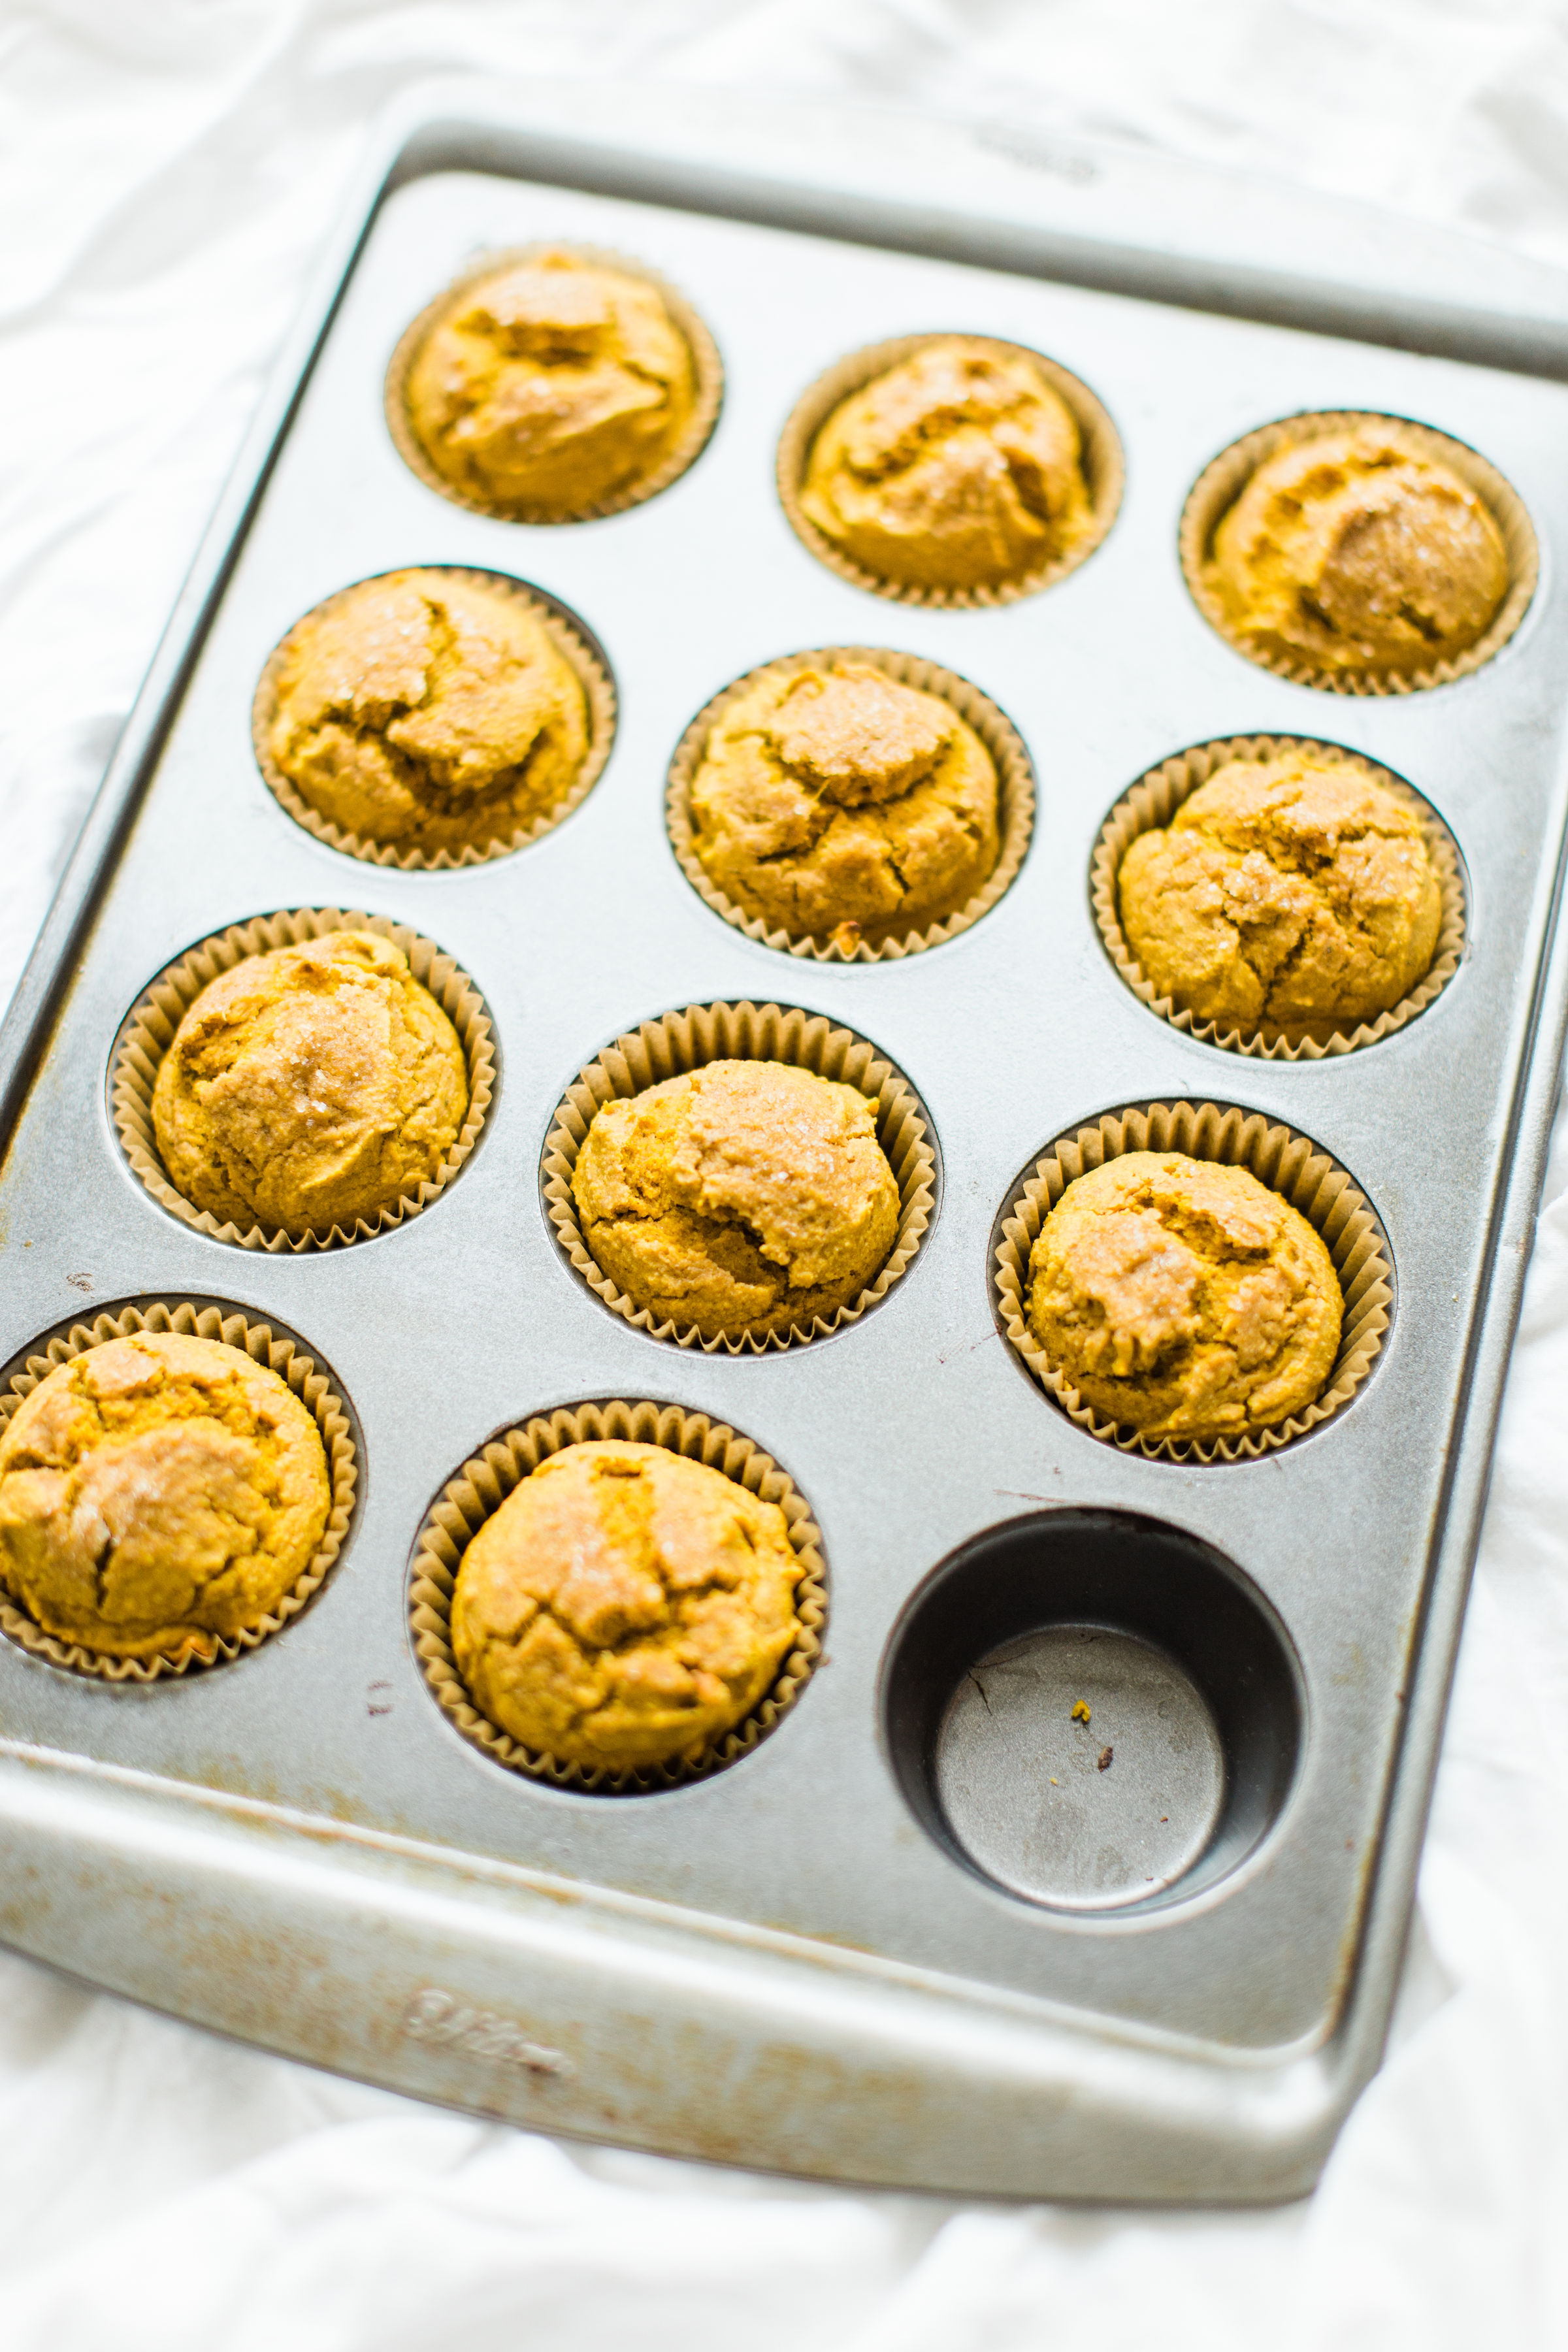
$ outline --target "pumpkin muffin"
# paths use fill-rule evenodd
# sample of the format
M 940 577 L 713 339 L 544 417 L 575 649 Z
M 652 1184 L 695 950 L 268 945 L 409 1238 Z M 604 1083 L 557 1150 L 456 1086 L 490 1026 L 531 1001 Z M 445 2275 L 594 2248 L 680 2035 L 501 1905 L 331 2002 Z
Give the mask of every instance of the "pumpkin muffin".
M 535 1753 L 612 1773 L 693 1759 L 752 1711 L 765 1695 L 799 1633 L 794 1594 L 802 1572 L 782 1510 L 715 1470 L 653 1444 L 611 1440 L 574 1444 L 544 1460 L 485 1522 L 464 1552 L 454 1587 L 451 1618 L 454 1657 L 476 1704 L 492 1723 Z
M 1340 1344 L 1344 1299 L 1322 1238 L 1300 1213 L 1247 1171 L 1170 1152 L 1121 1156 L 1071 1181 L 1043 1223 L 1029 1258 L 1028 1323 L 1051 1365 L 1103 1418 L 1153 1438 L 1235 1436 L 1279 1423 L 1316 1401 L 1329 1378 Z
M 776 1061 L 718 1060 L 604 1105 L 593 1120 L 577 1160 L 572 1188 L 586 1246 L 605 1274 L 640 1307 L 708 1339 L 809 1330 L 816 1318 L 830 1318 L 873 1281 L 897 1237 L 899 1188 L 877 1137 L 875 1105 L 854 1087 Z
M 342 930 L 246 959 L 204 988 L 186 1012 L 157 1074 L 152 1104 L 157 1148 L 171 1182 L 191 1203 L 224 1223 L 282 1230 L 293 1238 L 372 1222 L 434 1178 L 460 1132 L 469 1101 L 465 1052 L 445 1011 L 415 977 L 399 948 L 375 933 Z
M 298 624 L 282 651 L 267 748 L 277 769 L 317 814 L 365 842 L 429 854 L 501 846 L 567 798 L 589 752 L 589 723 L 584 685 L 521 597 L 437 570 L 409 570 L 363 582 Z
M 1022 580 L 1073 549 L 1092 527 L 1091 503 L 1082 467 L 1079 428 L 1071 410 L 1028 353 L 976 338 L 946 335 L 933 340 L 849 395 L 828 415 L 812 444 L 799 500 L 804 514 L 846 555 L 875 576 L 900 586 L 964 590 L 996 587 Z
M 1455 471 L 1374 422 L 1281 446 L 1258 468 L 1216 529 L 1205 578 L 1219 600 L 1227 631 L 1260 659 L 1337 674 L 1409 675 L 1460 655 L 1484 635 L 1509 590 L 1509 566 L 1501 532 L 1488 505 Z
M 900 684 L 873 664 L 825 657 L 792 673 L 764 676 L 726 709 L 714 726 L 689 792 L 694 851 L 710 876 L 747 914 L 797 937 L 853 934 L 874 940 L 956 913 L 990 876 L 999 855 L 997 773 L 992 757 L 975 731 L 940 697 Z
M 501 509 L 525 510 L 535 520 L 568 520 L 632 492 L 664 464 L 691 419 L 698 395 L 691 348 L 652 282 L 564 250 L 548 250 L 500 268 L 467 286 L 422 341 L 405 379 L 405 398 L 410 428 L 435 470 L 469 499 Z
M 1199 1019 L 1246 1032 L 1270 1031 L 1323 1041 L 1389 1010 L 1409 992 L 1431 965 L 1441 920 L 1441 887 L 1415 812 L 1356 764 L 1322 751 L 1292 751 L 1270 761 L 1230 761 L 1184 801 L 1167 827 L 1143 833 L 1131 844 L 1117 877 L 1121 922 L 1130 945 L 1154 990 Z
M 312 1415 L 279 1376 L 226 1343 L 171 1333 L 146 1333 L 104 1342 L 55 1369 L 20 1406 L 0 1437 L 0 1584 L 47 1633 L 105 1655 L 142 1660 L 194 1647 L 210 1657 L 217 1642 L 257 1626 L 296 1585 L 322 1541 L 331 1495 L 324 1446 Z

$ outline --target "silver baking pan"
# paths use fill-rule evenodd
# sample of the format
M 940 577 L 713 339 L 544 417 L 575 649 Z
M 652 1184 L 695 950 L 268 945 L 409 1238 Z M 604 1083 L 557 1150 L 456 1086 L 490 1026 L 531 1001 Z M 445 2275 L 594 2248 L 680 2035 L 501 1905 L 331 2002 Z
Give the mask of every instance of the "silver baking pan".
M 1539 1188 L 1568 998 L 1559 902 L 1568 644 L 1555 551 L 1568 543 L 1568 281 L 1516 258 L 1260 185 L 1037 138 L 660 89 L 443 86 L 405 101 L 381 131 L 139 699 L 5 1029 L 0 1357 L 14 1370 L 47 1335 L 138 1299 L 217 1299 L 303 1340 L 353 1409 L 364 1472 L 343 1558 L 312 1606 L 256 1652 L 205 1673 L 110 1687 L 0 1642 L 0 1937 L 86 1980 L 320 2065 L 530 2126 L 806 2175 L 989 2195 L 1261 2201 L 1306 2189 L 1384 2042 Z M 467 1744 L 433 1700 L 407 1630 L 410 1551 L 432 1496 L 491 1433 L 559 1404 L 616 1397 L 671 1402 L 733 1425 L 790 1473 L 821 1525 L 830 1597 L 826 1662 L 773 1734 L 725 1772 L 666 1791 L 611 1798 L 528 1780 Z M 1396 1294 L 1383 1354 L 1348 1409 L 1268 1459 L 1198 1467 L 1125 1455 L 1076 1427 L 1035 1384 L 998 1328 L 989 1277 L 993 1224 L 1017 1176 L 1056 1137 L 1110 1108 L 1187 1099 L 1237 1103 L 1304 1133 L 1348 1170 L 1384 1221 Z M 908 1275 L 853 1328 L 783 1353 L 735 1356 L 661 1343 L 605 1311 L 562 1255 L 541 1203 L 541 1151 L 562 1090 L 608 1039 L 679 1005 L 742 999 L 807 1007 L 872 1040 L 927 1106 L 941 1155 L 938 1213 Z M 473 1160 L 424 1215 L 357 1246 L 274 1256 L 205 1238 L 157 1207 L 121 1156 L 106 1102 L 110 1045 L 149 979 L 195 940 L 258 913 L 336 905 L 415 925 L 473 974 L 497 1024 L 499 1095 Z M 1470 905 L 1464 966 L 1429 1010 L 1381 1045 L 1313 1064 L 1244 1059 L 1179 1034 L 1127 992 L 1093 929 L 1088 867 L 1104 814 L 1138 773 L 1186 744 L 1236 733 L 1316 734 L 1371 754 L 1428 796 L 1460 845 Z M 679 871 L 662 823 L 665 772 L 689 719 L 726 681 L 775 655 L 841 642 L 884 645 L 950 666 L 1000 703 L 1033 752 L 1040 811 L 1022 873 L 990 915 L 930 953 L 865 966 L 781 956 L 718 919 Z M 622 713 L 609 767 L 571 818 L 518 855 L 461 872 L 412 874 L 352 861 L 295 825 L 262 783 L 248 739 L 257 675 L 291 622 L 347 582 L 420 562 L 489 567 L 531 583 L 583 617 L 614 666 Z M 1512 643 L 1458 684 L 1386 700 L 1315 694 L 1247 664 L 1206 626 L 1179 575 L 1176 525 L 1190 484 L 1233 437 L 1296 409 L 1397 412 L 1479 447 L 1524 499 L 1543 551 L 1539 591 Z M 921 611 L 867 596 L 811 559 L 778 509 L 772 456 L 796 396 L 840 355 L 885 336 L 956 327 L 1042 349 L 1100 394 L 1127 450 L 1126 502 L 1105 545 L 1059 586 L 992 612 Z M 403 327 L 478 251 L 549 236 L 622 249 L 669 277 L 710 323 L 727 369 L 723 415 L 706 453 L 673 489 L 619 517 L 552 530 L 469 514 L 423 487 L 395 453 L 380 402 Z M 1064 1747 L 1078 1812 L 1042 1860 L 1029 1780 L 1080 1687 L 1123 1756 L 1101 1774 Z M 990 1730 L 951 1693 L 1012 1644 Z

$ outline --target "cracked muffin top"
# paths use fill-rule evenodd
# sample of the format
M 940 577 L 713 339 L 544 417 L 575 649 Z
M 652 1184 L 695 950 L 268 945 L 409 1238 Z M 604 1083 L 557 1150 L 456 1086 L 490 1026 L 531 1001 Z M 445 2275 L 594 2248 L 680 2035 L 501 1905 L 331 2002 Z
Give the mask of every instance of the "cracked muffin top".
M 1029 1257 L 1028 1326 L 1052 1365 L 1100 1416 L 1153 1437 L 1235 1437 L 1283 1422 L 1318 1399 L 1340 1346 L 1344 1299 L 1323 1240 L 1301 1214 L 1247 1171 L 1173 1152 L 1126 1153 L 1070 1182 L 1043 1223 Z
M 0 1583 L 47 1633 L 110 1656 L 145 1659 L 191 1647 L 210 1657 L 216 1641 L 256 1626 L 298 1582 L 322 1540 L 331 1490 L 323 1443 L 312 1414 L 279 1376 L 226 1343 L 173 1333 L 143 1333 L 95 1346 L 47 1375 L 0 1433 Z
M 1411 807 L 1354 763 L 1323 752 L 1293 751 L 1266 761 L 1237 760 L 1223 766 L 1183 803 L 1168 826 L 1139 835 L 1127 850 L 1117 878 L 1121 917 L 1129 943 L 1153 988 L 1201 1020 L 1323 1041 L 1399 1003 L 1430 967 L 1441 922 L 1441 888 L 1420 821 Z
M 939 696 L 903 686 L 873 664 L 826 659 L 788 674 L 763 677 L 726 709 L 713 728 L 689 793 L 694 850 L 709 876 L 749 914 L 798 937 L 879 940 L 957 912 L 990 876 L 998 856 L 998 782 L 992 757 L 975 731 Z
M 591 1124 L 574 1172 L 573 1192 L 585 1243 L 599 1266 L 638 1307 L 710 1339 L 811 1329 L 815 1318 L 829 1319 L 872 1282 L 896 1239 L 900 1211 L 899 1189 L 877 1136 L 875 1105 L 856 1088 L 775 1061 L 718 1060 L 603 1106 Z
M 410 427 L 436 471 L 478 504 L 526 511 L 538 520 L 567 520 L 629 493 L 664 464 L 693 415 L 698 392 L 691 350 L 652 282 L 561 249 L 500 268 L 468 286 L 425 337 L 408 372 L 404 396 Z
M 693 1758 L 745 1717 L 767 1693 L 799 1632 L 794 1594 L 802 1572 L 782 1510 L 717 1471 L 654 1444 L 603 1440 L 575 1444 L 545 1459 L 488 1518 L 465 1550 L 455 1582 L 451 1620 L 454 1657 L 477 1705 L 491 1722 L 537 1754 L 615 1772 Z
M 1330 673 L 1410 674 L 1461 654 L 1486 634 L 1509 588 L 1509 566 L 1501 532 L 1488 505 L 1455 471 L 1373 424 L 1286 445 L 1260 465 L 1216 528 L 1205 579 L 1218 597 L 1228 631 L 1258 657 Z
M 246 959 L 205 987 L 188 1008 L 157 1074 L 153 1100 L 154 1132 L 164 1170 L 183 1197 L 224 1223 L 281 1229 L 294 1238 L 374 1221 L 434 1177 L 461 1130 L 470 1097 L 464 1050 L 447 1013 L 414 976 L 401 950 L 379 934 L 345 930 Z
M 798 503 L 808 519 L 850 559 L 893 584 L 960 590 L 999 586 L 1020 580 L 1074 548 L 1093 522 L 1082 467 L 1079 429 L 1072 412 L 1028 354 L 974 337 L 936 338 L 847 397 L 828 415 L 812 445 Z
M 268 746 L 277 767 L 318 814 L 366 842 L 433 854 L 502 845 L 567 797 L 588 755 L 590 729 L 584 687 L 533 612 L 517 596 L 435 570 L 409 570 L 361 583 L 300 623 L 285 644 Z

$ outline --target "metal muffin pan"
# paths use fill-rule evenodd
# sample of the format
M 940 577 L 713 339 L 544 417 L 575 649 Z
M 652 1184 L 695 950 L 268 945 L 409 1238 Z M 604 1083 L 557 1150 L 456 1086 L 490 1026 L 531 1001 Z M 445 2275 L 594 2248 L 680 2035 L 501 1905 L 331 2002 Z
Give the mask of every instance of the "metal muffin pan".
M 790 116 L 677 93 L 458 88 L 411 99 L 384 129 L 173 622 L 5 1031 L 2 1357 L 127 1300 L 218 1298 L 282 1325 L 331 1364 L 363 1435 L 363 1483 L 345 1553 L 313 1604 L 257 1653 L 198 1676 L 106 1689 L 0 1643 L 0 1937 L 91 1980 L 314 2063 L 539 2126 L 801 2173 L 991 2194 L 1259 2200 L 1310 2186 L 1384 2033 L 1537 1192 L 1568 996 L 1557 908 L 1568 641 L 1552 559 L 1568 529 L 1567 324 L 1560 280 L 1484 252 L 1273 194 L 1227 211 L 1205 175 L 881 121 Z M 733 1425 L 788 1471 L 822 1528 L 829 1596 L 825 1662 L 770 1738 L 712 1779 L 626 1799 L 554 1790 L 500 1769 L 441 1716 L 409 1643 L 409 1556 L 431 1498 L 490 1434 L 554 1406 L 616 1397 L 671 1402 Z M 1266 1460 L 1197 1467 L 1127 1457 L 1072 1426 L 1012 1355 L 991 1311 L 989 1237 L 1016 1170 L 1107 1105 L 1234 1101 L 1305 1133 L 1351 1171 L 1387 1230 L 1398 1300 L 1374 1377 L 1335 1418 Z M 943 1171 L 938 1215 L 878 1312 L 810 1345 L 755 1357 L 661 1344 L 605 1312 L 562 1255 L 541 1205 L 541 1152 L 563 1088 L 608 1039 L 678 1006 L 726 999 L 805 1006 L 874 1041 L 929 1107 Z M 357 904 L 437 939 L 481 990 L 495 1021 L 499 1084 L 479 1149 L 425 1214 L 353 1247 L 272 1256 L 209 1240 L 156 1207 L 118 1151 L 104 1094 L 113 1038 L 149 980 L 195 940 L 258 913 Z M 1263 1063 L 1200 1045 L 1144 1011 L 1101 949 L 1089 904 L 1089 858 L 1106 812 L 1137 775 L 1186 743 L 1259 731 L 1331 738 L 1408 776 L 1455 832 L 1472 887 L 1466 961 L 1439 999 L 1395 1037 L 1323 1063 Z M 668 761 L 693 713 L 732 677 L 803 646 L 878 642 L 950 666 L 994 697 L 1028 742 L 1040 784 L 1034 841 L 1003 900 L 962 937 L 900 961 L 841 966 L 773 953 L 712 914 L 676 865 L 662 817 Z M 410 873 L 347 859 L 290 821 L 256 771 L 248 713 L 268 651 L 314 603 L 361 576 L 426 562 L 509 572 L 580 614 L 615 668 L 620 727 L 606 771 L 569 819 L 514 856 L 459 872 Z M 1544 553 L 1533 609 L 1498 659 L 1454 687 L 1385 701 L 1338 699 L 1269 677 L 1214 635 L 1181 583 L 1175 529 L 1191 482 L 1228 439 L 1291 410 L 1342 404 L 1412 415 L 1480 447 L 1527 500 Z M 783 420 L 816 373 L 870 339 L 944 327 L 998 334 L 1058 358 L 1105 401 L 1127 449 L 1127 497 L 1105 544 L 1060 585 L 995 611 L 933 612 L 871 600 L 811 558 L 778 509 L 772 462 Z M 702 311 L 726 364 L 724 411 L 706 451 L 668 491 L 599 522 L 532 529 L 460 511 L 414 477 L 385 432 L 381 386 L 406 322 L 481 250 L 544 237 L 621 248 L 668 277 Z

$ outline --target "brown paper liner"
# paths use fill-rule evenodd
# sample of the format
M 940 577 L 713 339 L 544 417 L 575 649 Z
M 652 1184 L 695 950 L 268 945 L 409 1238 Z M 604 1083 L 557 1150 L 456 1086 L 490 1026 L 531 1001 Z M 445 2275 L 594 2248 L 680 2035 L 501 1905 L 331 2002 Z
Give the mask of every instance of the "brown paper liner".
M 718 349 L 703 319 L 675 286 L 645 264 L 612 249 L 558 240 L 542 240 L 488 253 L 459 276 L 412 321 L 395 348 L 384 387 L 384 407 L 388 428 L 400 456 L 423 483 L 457 505 L 487 517 L 537 525 L 571 524 L 612 515 L 643 503 L 674 483 L 699 457 L 714 430 L 723 396 L 723 370 Z M 690 352 L 694 376 L 694 405 L 686 427 L 658 468 L 614 497 L 565 514 L 517 503 L 484 501 L 474 498 L 435 467 L 413 429 L 405 395 L 408 373 L 424 341 L 459 305 L 477 283 L 500 269 L 529 261 L 542 253 L 567 251 L 582 261 L 642 280 L 655 288 Z
M 924 1113 L 906 1079 L 867 1039 L 803 1010 L 744 1002 L 685 1007 L 619 1037 L 581 1072 L 558 1106 L 545 1144 L 541 1177 L 545 1209 L 558 1242 L 579 1276 L 613 1312 L 650 1337 L 710 1353 L 722 1346 L 731 1355 L 802 1345 L 856 1322 L 892 1287 L 912 1261 L 932 1217 L 937 1163 Z M 611 1097 L 631 1097 L 660 1080 L 725 1058 L 776 1060 L 857 1087 L 876 1104 L 878 1136 L 900 1190 L 900 1223 L 891 1250 L 873 1283 L 827 1321 L 818 1315 L 810 1328 L 704 1339 L 693 1325 L 683 1328 L 635 1304 L 598 1266 L 583 1236 L 571 1188 L 576 1160 L 593 1118 Z
M 468 843 L 458 853 L 444 847 L 435 852 L 372 841 L 344 831 L 313 807 L 275 763 L 268 744 L 277 712 L 279 678 L 300 629 L 327 614 L 363 580 L 321 601 L 300 619 L 273 650 L 261 672 L 253 703 L 251 733 L 254 753 L 266 783 L 288 814 L 309 833 L 330 847 L 363 861 L 405 871 L 447 871 L 468 867 L 513 854 L 559 825 L 584 799 L 607 762 L 616 732 L 617 699 L 611 676 L 587 630 L 566 608 L 510 576 L 471 567 L 414 564 L 396 568 L 447 578 L 513 597 L 527 606 L 583 686 L 587 705 L 588 749 L 578 774 L 555 805 L 482 847 Z
M 1448 683 L 1479 669 L 1514 635 L 1533 596 L 1539 572 L 1539 546 L 1525 505 L 1503 475 L 1470 446 L 1427 425 L 1374 412 L 1305 412 L 1248 433 L 1218 455 L 1199 477 L 1185 502 L 1179 529 L 1179 554 L 1187 586 L 1201 612 L 1221 636 L 1247 659 L 1293 683 L 1343 695 L 1402 695 Z M 1487 504 L 1503 536 L 1511 583 L 1488 631 L 1465 652 L 1409 674 L 1373 669 L 1330 674 L 1277 656 L 1232 629 L 1208 573 L 1215 530 L 1257 469 L 1281 447 L 1364 425 L 1389 431 L 1415 454 L 1447 466 Z
M 434 942 L 405 926 L 357 910 L 305 908 L 237 924 L 201 942 L 155 978 L 123 1023 L 110 1063 L 110 1109 L 116 1136 L 132 1171 L 157 1203 L 191 1227 L 218 1241 L 273 1253 L 342 1246 L 397 1228 L 435 1201 L 472 1155 L 495 1091 L 495 1056 L 491 1019 L 474 982 Z M 342 929 L 367 930 L 389 940 L 404 952 L 416 978 L 451 1019 L 466 1054 L 470 1100 L 461 1130 L 434 1175 L 371 1222 L 358 1217 L 351 1233 L 339 1224 L 295 1239 L 282 1229 L 255 1223 L 247 1230 L 195 1207 L 170 1181 L 158 1155 L 152 1101 L 159 1068 L 185 1013 L 208 983 L 248 957 Z
M 1457 971 L 1465 951 L 1467 914 L 1463 865 L 1454 838 L 1429 803 L 1404 780 L 1363 756 L 1313 739 L 1261 736 L 1219 739 L 1180 752 L 1145 773 L 1113 806 L 1097 839 L 1090 871 L 1092 906 L 1102 941 L 1120 975 L 1142 1003 L 1173 1027 L 1205 1044 L 1249 1055 L 1294 1061 L 1342 1055 L 1394 1034 L 1434 1002 Z M 1412 809 L 1420 820 L 1441 893 L 1440 926 L 1432 962 L 1423 979 L 1397 1003 L 1373 1018 L 1321 1041 L 1290 1029 L 1267 1028 L 1246 1031 L 1199 1019 L 1156 992 L 1130 947 L 1121 923 L 1117 884 L 1122 861 L 1137 835 L 1168 825 L 1186 798 L 1225 764 L 1240 759 L 1263 762 L 1293 751 L 1323 755 L 1362 772 Z
M 779 497 L 794 530 L 813 555 L 851 584 L 892 601 L 935 609 L 984 609 L 1009 604 L 1049 587 L 1082 564 L 1105 539 L 1116 518 L 1124 488 L 1125 467 L 1121 439 L 1106 408 L 1083 382 L 1051 358 L 1029 347 L 993 337 L 966 335 L 964 340 L 985 342 L 1005 354 L 1024 356 L 1037 367 L 1071 411 L 1080 429 L 1082 467 L 1090 499 L 1090 520 L 1074 546 L 1012 581 L 969 589 L 897 583 L 864 569 L 816 526 L 801 509 L 799 498 L 816 436 L 834 409 L 874 377 L 889 370 L 931 342 L 947 340 L 946 331 L 910 334 L 863 348 L 840 361 L 807 388 L 787 419 L 776 450 L 776 477 Z
M 561 1787 L 607 1794 L 639 1793 L 674 1787 L 724 1769 L 755 1748 L 795 1702 L 819 1660 L 827 1599 L 820 1533 L 804 1497 L 769 1455 L 727 1425 L 672 1405 L 617 1401 L 561 1408 L 512 1428 L 492 1440 L 447 1483 L 420 1528 L 411 1565 L 408 1601 L 413 1643 L 436 1699 L 464 1737 L 500 1764 Z M 605 1439 L 658 1444 L 721 1472 L 784 1513 L 790 1538 L 804 1571 L 795 1597 L 800 1632 L 767 1695 L 751 1713 L 695 1757 L 616 1773 L 531 1751 L 490 1722 L 474 1705 L 458 1669 L 450 1644 L 450 1601 L 461 1557 L 481 1525 L 542 1460 L 574 1444 Z
M 678 862 L 706 904 L 744 935 L 777 951 L 825 961 L 870 962 L 897 960 L 942 943 L 969 929 L 997 903 L 1017 875 L 1031 838 L 1036 802 L 1034 770 L 1022 739 L 994 703 L 959 674 L 912 656 L 879 648 L 848 646 L 816 649 L 784 657 L 747 673 L 715 695 L 687 728 L 672 761 L 666 795 L 667 825 Z M 900 683 L 942 698 L 980 737 L 995 763 L 999 785 L 1000 855 L 992 874 L 957 912 L 931 922 L 928 929 L 865 937 L 851 924 L 826 935 L 795 934 L 749 915 L 710 878 L 697 854 L 690 812 L 690 788 L 714 726 L 731 705 L 765 678 L 792 674 L 818 663 L 838 659 L 872 664 Z
M 1378 1215 L 1342 1167 L 1305 1136 L 1236 1107 L 1184 1102 L 1132 1106 L 1058 1139 L 1016 1185 L 1004 1208 L 993 1273 L 995 1309 L 1005 1336 L 1035 1378 L 1077 1425 L 1100 1441 L 1152 1460 L 1205 1465 L 1258 1459 L 1301 1436 L 1344 1409 L 1370 1374 L 1391 1319 L 1394 1288 L 1391 1253 Z M 1102 1418 L 1048 1361 L 1026 1320 L 1029 1256 L 1045 1218 L 1075 1178 L 1126 1153 L 1149 1150 L 1244 1167 L 1292 1204 L 1322 1236 L 1341 1283 L 1345 1307 L 1340 1349 L 1321 1394 L 1310 1406 L 1277 1425 L 1237 1437 L 1155 1439 Z
M 226 1343 L 279 1375 L 312 1412 L 323 1442 L 331 1482 L 331 1499 L 321 1543 L 296 1583 L 257 1624 L 229 1637 L 197 1635 L 174 1652 L 145 1659 L 115 1657 L 47 1633 L 0 1590 L 0 1630 L 31 1654 L 64 1669 L 110 1683 L 145 1683 L 230 1661 L 259 1645 L 301 1612 L 323 1584 L 341 1554 L 353 1510 L 360 1467 L 346 1408 L 323 1374 L 291 1339 L 275 1338 L 268 1324 L 250 1322 L 243 1313 L 179 1300 L 102 1314 L 47 1340 L 0 1393 L 0 1431 L 44 1379 L 58 1367 L 103 1343 L 142 1332 L 174 1332 Z

